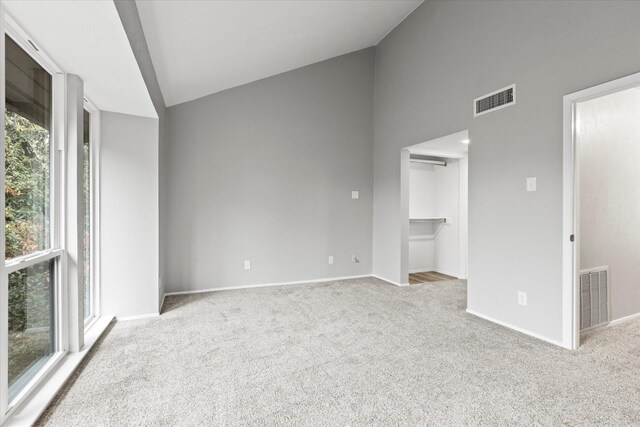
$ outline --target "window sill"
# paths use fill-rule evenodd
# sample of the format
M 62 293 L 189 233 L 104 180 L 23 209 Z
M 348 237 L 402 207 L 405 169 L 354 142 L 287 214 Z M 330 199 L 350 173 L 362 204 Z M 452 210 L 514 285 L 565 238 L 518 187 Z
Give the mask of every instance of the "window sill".
M 87 335 L 88 333 L 89 335 L 89 330 L 97 323 L 103 318 L 98 316 L 93 315 L 89 318 L 85 320 L 85 328 L 84 332 L 86 337 Z
M 64 357 L 52 372 L 48 373 L 48 378 L 44 381 L 22 401 L 18 403 L 3 425 L 3 427 L 16 426 L 22 426 L 34 424 L 47 407 L 52 400 L 79 366 L 94 345 L 100 338 L 114 318 L 114 316 L 102 316 L 95 320 L 85 334 L 85 345 L 81 352 L 67 353 Z

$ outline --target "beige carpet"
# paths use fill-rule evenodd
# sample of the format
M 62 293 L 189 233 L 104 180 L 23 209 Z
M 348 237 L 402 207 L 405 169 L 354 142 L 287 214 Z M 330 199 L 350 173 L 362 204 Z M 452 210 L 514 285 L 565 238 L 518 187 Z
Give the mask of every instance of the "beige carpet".
M 85 365 L 41 419 L 39 425 L 70 426 L 357 425 L 640 425 L 640 319 L 593 332 L 580 350 L 572 353 L 464 313 L 465 282 L 439 282 L 399 288 L 371 278 L 321 284 L 238 290 L 167 298 L 164 315 L 152 320 L 116 323 Z

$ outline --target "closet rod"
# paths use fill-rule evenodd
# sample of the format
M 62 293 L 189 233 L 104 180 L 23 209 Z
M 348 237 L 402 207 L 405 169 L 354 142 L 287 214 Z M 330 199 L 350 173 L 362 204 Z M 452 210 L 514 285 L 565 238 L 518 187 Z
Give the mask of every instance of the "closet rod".
M 441 166 L 447 167 L 447 163 L 444 161 L 433 160 L 419 159 L 410 159 L 410 162 L 423 163 L 431 164 Z

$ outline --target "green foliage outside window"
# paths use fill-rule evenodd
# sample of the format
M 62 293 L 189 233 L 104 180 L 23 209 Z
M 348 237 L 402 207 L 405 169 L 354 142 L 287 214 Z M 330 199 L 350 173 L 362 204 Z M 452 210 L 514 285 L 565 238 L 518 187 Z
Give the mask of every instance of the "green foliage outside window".
M 49 161 L 50 151 L 48 130 L 13 112 L 9 111 L 5 114 L 5 218 L 6 258 L 10 259 L 44 249 L 49 247 L 50 231 L 49 218 L 50 196 L 50 184 Z M 40 274 L 28 274 L 28 270 L 21 270 L 9 275 L 9 331 L 23 331 L 27 328 L 43 327 L 48 325 L 50 304 L 49 280 L 43 280 Z

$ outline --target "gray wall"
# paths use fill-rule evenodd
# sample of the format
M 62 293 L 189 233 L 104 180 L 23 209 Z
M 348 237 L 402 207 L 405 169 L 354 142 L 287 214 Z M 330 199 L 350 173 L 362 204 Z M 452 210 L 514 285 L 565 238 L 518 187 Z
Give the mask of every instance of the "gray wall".
M 166 292 L 307 280 L 371 273 L 373 127 L 374 49 L 370 48 L 168 108 L 168 114 L 167 275 Z M 351 190 L 361 191 L 359 200 L 351 200 Z M 243 270 L 243 260 L 251 260 L 251 271 Z M 351 263 L 351 255 L 358 255 L 361 263 Z M 334 255 L 335 263 L 328 266 L 327 257 Z
M 101 112 L 101 162 L 100 171 L 101 187 L 100 196 L 101 246 L 100 250 L 101 274 L 101 305 L 104 313 L 124 317 L 158 313 L 158 258 L 159 248 L 158 225 L 158 120 L 154 119 L 116 113 Z
M 580 269 L 587 269 L 609 265 L 611 321 L 640 312 L 640 214 L 640 169 L 637 164 L 640 157 L 640 88 L 633 88 L 578 104 L 577 113 L 579 125 L 576 138 L 580 173 Z
M 167 166 L 166 159 L 167 146 L 166 125 L 166 108 L 157 77 L 148 48 L 137 8 L 134 0 L 114 0 L 114 2 L 140 70 L 159 118 L 158 125 L 159 148 L 158 153 L 158 171 L 159 193 L 158 203 L 159 219 L 158 229 L 159 237 L 158 284 L 159 288 L 158 297 L 158 305 L 160 311 L 164 295 L 164 278 L 166 274 L 165 250 L 166 244 L 165 234 L 166 226 L 166 170 Z
M 379 44 L 376 57 L 374 169 L 374 273 L 397 282 L 404 282 L 401 248 L 400 148 L 469 128 L 471 143 L 469 153 L 469 236 L 468 307 L 477 312 L 556 341 L 562 338 L 562 98 L 566 94 L 639 71 L 640 66 L 640 2 L 426 1 Z M 512 83 L 517 83 L 517 105 L 473 119 L 472 99 Z M 525 186 L 526 176 L 537 176 L 538 191 L 526 193 Z M 528 307 L 517 305 L 517 291 L 528 292 Z

